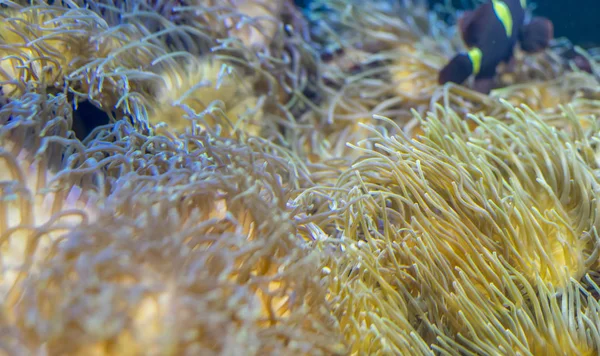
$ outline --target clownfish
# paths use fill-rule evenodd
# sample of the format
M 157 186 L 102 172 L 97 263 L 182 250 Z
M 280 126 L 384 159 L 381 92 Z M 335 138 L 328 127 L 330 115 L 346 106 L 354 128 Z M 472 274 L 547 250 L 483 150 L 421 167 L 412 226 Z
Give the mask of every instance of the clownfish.
M 532 53 L 541 51 L 548 47 L 554 31 L 552 21 L 542 17 L 533 17 L 529 22 L 525 23 L 527 0 L 491 0 L 474 10 L 465 12 L 459 20 L 458 24 L 462 39 L 468 49 L 468 52 L 459 53 L 440 71 L 438 80 L 440 84 L 451 82 L 462 84 L 470 75 L 475 75 L 475 89 L 484 93 L 488 93 L 493 88 L 497 65 L 503 62 L 508 63 L 512 58 L 515 44 L 519 42 L 521 47 L 525 52 Z

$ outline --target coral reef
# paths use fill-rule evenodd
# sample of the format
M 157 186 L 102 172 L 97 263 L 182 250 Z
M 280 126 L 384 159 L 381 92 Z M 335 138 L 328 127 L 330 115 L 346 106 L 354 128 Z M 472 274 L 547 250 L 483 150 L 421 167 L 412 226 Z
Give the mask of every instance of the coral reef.
M 125 0 L 0 1 L 0 354 L 13 355 L 534 355 L 593 355 L 600 352 L 600 196 L 600 101 L 597 57 L 558 38 L 544 52 L 527 56 L 517 47 L 515 63 L 498 68 L 497 86 L 488 96 L 472 90 L 471 83 L 438 85 L 437 73 L 462 45 L 456 29 L 457 12 L 448 5 L 431 11 L 425 1 L 314 0 L 308 9 L 299 9 L 292 1 L 236 0 Z

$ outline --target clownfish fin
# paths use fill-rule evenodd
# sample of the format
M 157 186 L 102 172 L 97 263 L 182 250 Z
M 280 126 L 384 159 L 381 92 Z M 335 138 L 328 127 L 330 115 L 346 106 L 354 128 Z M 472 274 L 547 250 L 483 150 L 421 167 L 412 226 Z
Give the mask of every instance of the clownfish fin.
M 467 46 L 471 46 L 472 44 L 467 43 L 467 38 L 469 37 L 465 35 L 470 31 L 468 31 L 469 27 L 474 19 L 475 15 L 475 11 L 469 10 L 470 11 L 465 11 L 462 16 L 458 19 L 458 26 L 462 40 L 464 41 Z
M 473 64 L 467 53 L 462 53 L 457 55 L 440 71 L 438 79 L 439 84 L 444 84 L 448 82 L 451 82 L 459 84 L 463 83 L 473 72 Z
M 475 78 L 475 80 L 473 84 L 473 89 L 478 92 L 484 94 L 488 94 L 490 93 L 492 89 L 494 89 L 496 83 L 494 77 L 483 77 L 481 78 Z
M 579 70 L 584 71 L 591 74 L 594 74 L 592 66 L 589 60 L 583 56 L 578 54 L 573 58 L 571 60 L 574 64 Z
M 493 10 L 491 2 L 490 3 L 486 3 L 474 10 L 469 11 L 465 11 L 458 21 L 458 27 L 460 31 L 461 37 L 466 47 L 472 47 L 480 45 L 480 37 L 485 27 L 488 26 L 490 20 L 492 20 L 489 15 L 493 15 Z
M 554 35 L 553 23 L 549 20 L 543 17 L 533 17 L 533 19 L 527 24 L 523 26 L 519 34 L 519 41 L 522 49 L 526 52 L 533 53 L 542 51 L 548 47 L 550 42 Z

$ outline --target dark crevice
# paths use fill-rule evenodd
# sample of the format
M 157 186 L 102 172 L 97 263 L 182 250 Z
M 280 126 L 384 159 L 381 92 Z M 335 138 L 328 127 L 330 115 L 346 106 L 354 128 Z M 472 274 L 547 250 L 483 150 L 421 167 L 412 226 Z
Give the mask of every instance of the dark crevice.
M 105 112 L 87 100 L 85 100 L 77 104 L 77 108 L 74 110 L 73 117 L 73 125 L 72 129 L 78 139 L 83 141 L 90 133 L 96 127 L 108 124 L 110 121 L 109 115 Z

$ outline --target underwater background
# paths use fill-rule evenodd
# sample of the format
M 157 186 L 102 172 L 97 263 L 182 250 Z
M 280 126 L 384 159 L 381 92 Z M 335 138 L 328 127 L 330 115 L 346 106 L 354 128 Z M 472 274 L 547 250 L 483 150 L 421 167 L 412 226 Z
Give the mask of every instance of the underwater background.
M 556 37 L 567 37 L 574 43 L 583 47 L 596 47 L 600 44 L 600 40 L 597 34 L 599 28 L 597 14 L 600 9 L 600 3 L 593 0 L 581 0 L 576 2 L 565 0 L 547 0 L 533 2 L 536 14 L 550 18 L 554 24 Z M 455 8 L 463 10 L 472 6 L 466 1 L 455 0 L 451 2 Z M 446 3 L 446 0 L 431 0 L 429 2 L 433 8 L 436 4 L 441 4 Z
M 0 0 L 0 355 L 598 355 L 600 351 L 600 40 L 597 28 L 597 3 L 511 0 L 439 2 L 420 0 L 64 0 L 58 1 Z
M 598 20 L 598 11 L 600 11 L 600 5 L 597 1 L 591 0 L 581 0 L 576 2 L 565 0 L 548 0 L 534 2 L 536 14 L 550 18 L 553 21 L 557 37 L 567 37 L 574 43 L 583 47 L 597 47 L 600 43 L 597 33 L 599 29 Z M 483 2 L 481 1 L 472 3 L 464 0 L 429 0 L 430 9 L 434 9 L 436 4 L 445 4 L 450 3 L 456 10 L 463 10 L 471 8 L 474 4 Z M 306 9 L 312 0 L 294 0 L 299 7 Z

